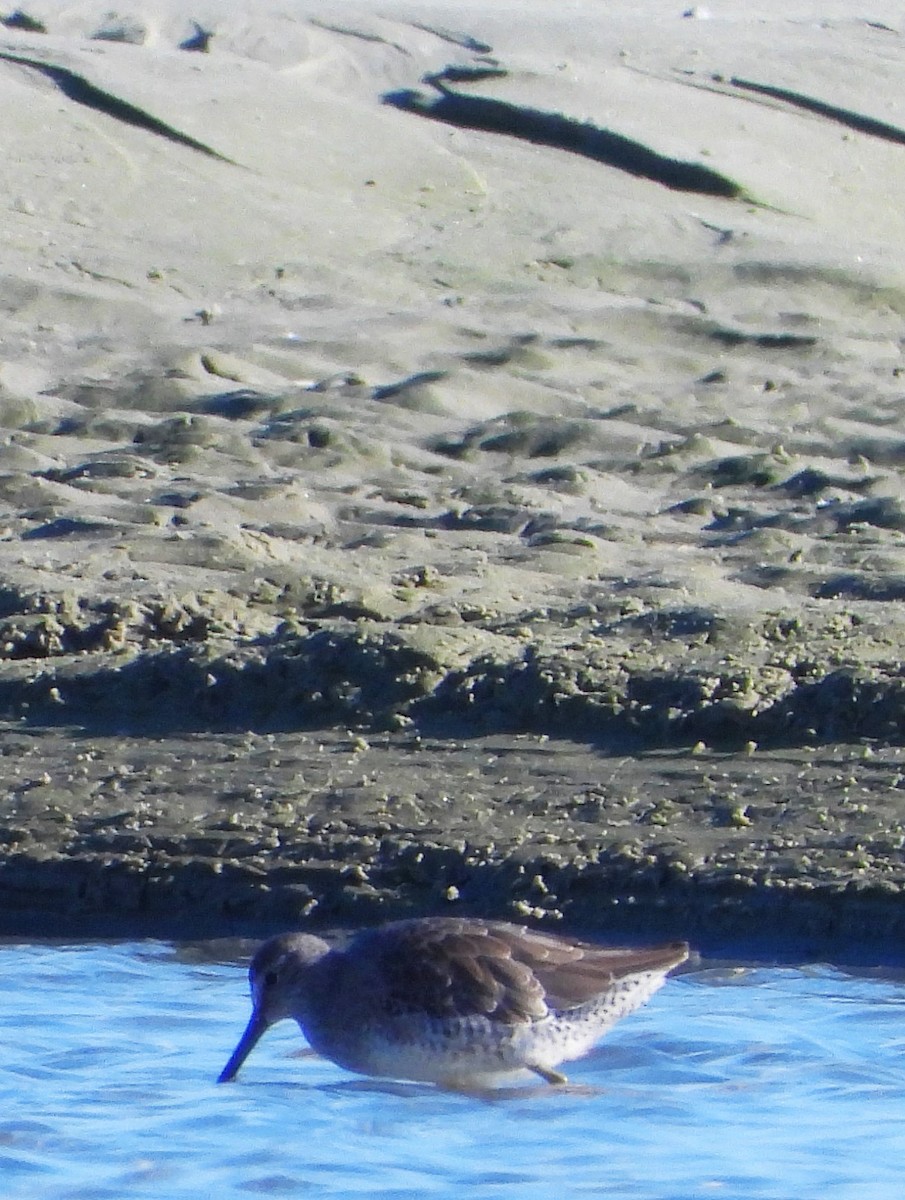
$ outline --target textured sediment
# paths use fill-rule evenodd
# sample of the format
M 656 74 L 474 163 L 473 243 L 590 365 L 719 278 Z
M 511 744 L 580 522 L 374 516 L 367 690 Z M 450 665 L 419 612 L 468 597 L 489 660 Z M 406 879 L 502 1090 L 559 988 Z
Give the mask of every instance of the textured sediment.
M 2 929 L 9 934 L 168 934 L 179 937 L 254 934 L 281 927 L 367 922 L 414 912 L 474 912 L 567 925 L 610 937 L 684 933 L 706 950 L 744 944 L 760 953 L 895 957 L 903 920 L 902 756 L 898 748 L 814 747 L 727 754 L 698 747 L 619 754 L 536 735 L 459 737 L 323 732 L 73 736 L 67 731 L 6 731 L 1 747 L 13 784 L 0 810 Z
M 739 940 L 770 953 L 897 955 L 903 908 L 902 730 L 905 569 L 902 217 L 904 110 L 898 80 L 899 9 L 879 0 L 867 22 L 832 0 L 820 12 L 674 9 L 669 3 L 586 5 L 565 16 L 543 0 L 452 9 L 442 0 L 347 4 L 300 0 L 291 9 L 207 0 L 202 27 L 171 0 L 147 0 L 130 16 L 89 0 L 65 8 L 36 0 L 0 19 L 0 100 L 18 114 L 0 168 L 4 209 L 0 344 L 0 927 L 7 933 L 225 934 L 374 920 L 404 912 L 471 911 L 580 927 L 608 936 L 683 935 L 710 949 Z

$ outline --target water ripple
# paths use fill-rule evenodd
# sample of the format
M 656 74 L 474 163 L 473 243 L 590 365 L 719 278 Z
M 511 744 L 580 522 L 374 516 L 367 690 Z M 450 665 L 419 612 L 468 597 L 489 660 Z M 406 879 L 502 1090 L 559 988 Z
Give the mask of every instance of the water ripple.
M 531 1087 L 478 1096 L 444 1093 L 426 1086 L 358 1079 L 311 1055 L 297 1059 L 300 1037 L 289 1024 L 270 1032 L 237 1084 L 219 1088 L 214 1081 L 248 1015 L 242 969 L 206 960 L 157 943 L 82 946 L 8 945 L 0 947 L 0 1031 L 5 1045 L 0 1091 L 0 1119 L 0 1193 L 9 1200 L 128 1200 L 146 1197 L 197 1200 L 198 1195 L 349 1198 L 474 1197 L 490 1200 L 606 1195 L 617 1200 L 686 1200 L 712 1194 L 742 1200 L 786 1200 L 791 1195 L 819 1195 L 830 1200 L 899 1200 L 905 1156 L 901 1117 L 905 1095 L 901 1022 L 905 982 L 879 976 L 856 976 L 832 969 L 704 970 L 672 980 L 647 1009 L 620 1025 L 594 1053 L 572 1068 L 569 1088 Z

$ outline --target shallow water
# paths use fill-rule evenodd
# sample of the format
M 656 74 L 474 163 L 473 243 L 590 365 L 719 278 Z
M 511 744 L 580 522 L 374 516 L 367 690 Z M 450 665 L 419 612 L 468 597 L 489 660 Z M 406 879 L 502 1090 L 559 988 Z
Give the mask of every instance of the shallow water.
M 702 1196 L 900 1200 L 905 1159 L 904 983 L 892 977 L 854 977 L 833 969 L 707 969 L 672 979 L 647 1008 L 620 1024 L 593 1055 L 571 1067 L 571 1088 L 538 1087 L 480 1098 L 358 1079 L 312 1056 L 292 1057 L 302 1040 L 289 1022 L 269 1032 L 232 1086 L 213 1083 L 249 1016 L 243 968 L 204 959 L 206 954 L 156 943 L 82 946 L 10 945 L 0 947 L 0 1025 L 4 1049 L 0 1078 L 0 1196 L 74 1200 L 256 1196 L 537 1198 L 603 1195 L 634 1200 L 695 1200 Z

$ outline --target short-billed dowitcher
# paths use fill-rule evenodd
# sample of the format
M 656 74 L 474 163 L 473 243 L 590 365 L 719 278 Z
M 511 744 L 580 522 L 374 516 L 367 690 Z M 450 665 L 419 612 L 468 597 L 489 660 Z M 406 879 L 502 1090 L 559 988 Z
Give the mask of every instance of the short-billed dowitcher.
M 253 1004 L 253 1016 L 218 1081 L 232 1081 L 265 1030 L 284 1018 L 296 1019 L 314 1050 L 346 1069 L 368 1075 L 436 1083 L 447 1087 L 482 1087 L 506 1081 L 527 1070 L 554 1084 L 566 1081 L 556 1067 L 587 1052 L 610 1026 L 643 1003 L 662 985 L 669 971 L 688 957 L 687 944 L 679 942 L 643 949 L 609 948 L 495 921 L 446 917 L 404 920 L 361 932 L 343 948 L 333 948 L 323 939 L 304 933 L 280 935 L 264 943 L 255 954 L 249 972 Z

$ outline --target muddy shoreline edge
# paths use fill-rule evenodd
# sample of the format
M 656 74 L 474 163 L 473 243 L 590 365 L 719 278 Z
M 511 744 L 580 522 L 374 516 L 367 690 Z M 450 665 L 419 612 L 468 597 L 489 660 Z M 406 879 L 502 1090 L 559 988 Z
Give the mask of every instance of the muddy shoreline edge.
M 1 166 L 0 347 L 0 937 L 248 937 L 306 924 L 327 930 L 415 912 L 476 912 L 623 941 L 684 936 L 705 953 L 888 962 L 901 956 L 905 887 L 905 614 L 905 281 L 900 7 L 874 0 L 868 22 L 839 0 L 801 6 L 587 4 L 451 5 L 445 0 L 205 1 L 203 37 L 177 0 L 144 0 L 125 18 L 100 0 L 35 0 L 0 19 L 0 97 L 10 114 Z
M 321 619 L 265 644 L 241 647 L 211 637 L 104 652 L 27 657 L 2 663 L 0 752 L 13 779 L 0 809 L 0 934 L 10 937 L 253 937 L 296 926 L 328 929 L 426 913 L 465 913 L 545 924 L 615 941 L 685 936 L 704 954 L 899 962 L 905 926 L 901 748 L 891 734 L 899 725 L 902 688 L 892 656 L 882 667 L 869 621 L 834 619 L 833 630 L 854 629 L 870 668 L 852 664 L 855 634 L 844 666 L 827 662 L 816 626 L 785 640 L 786 665 L 824 658 L 822 674 L 811 668 L 799 686 L 758 705 L 756 656 L 737 632 L 730 653 L 713 632 L 705 641 L 688 617 L 643 630 L 610 619 L 595 678 L 586 649 L 605 626 L 600 610 L 573 617 L 568 653 L 536 635 L 521 655 L 494 662 L 481 637 L 482 655 L 452 671 L 430 656 L 421 626 L 417 654 L 401 628 L 377 632 L 373 619 Z M 738 651 L 747 663 L 748 690 L 737 687 Z M 776 679 L 775 645 L 762 676 Z M 448 701 L 470 687 L 468 707 Z

